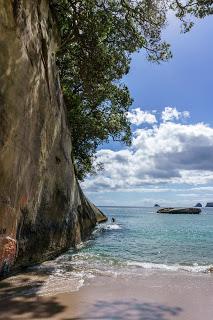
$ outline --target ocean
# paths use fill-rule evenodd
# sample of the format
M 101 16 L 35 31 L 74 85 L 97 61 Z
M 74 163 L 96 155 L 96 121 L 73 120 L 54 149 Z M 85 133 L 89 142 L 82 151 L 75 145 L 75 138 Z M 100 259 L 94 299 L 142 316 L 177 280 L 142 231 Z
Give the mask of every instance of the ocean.
M 178 215 L 156 214 L 157 208 L 99 207 L 109 218 L 109 222 L 97 226 L 90 238 L 86 242 L 82 243 L 75 249 L 71 249 L 67 252 L 54 260 L 46 262 L 34 268 L 39 269 L 48 274 L 48 279 L 45 284 L 40 290 L 42 294 L 49 294 L 70 291 L 75 291 L 85 284 L 90 282 L 97 276 L 129 278 L 145 277 L 156 272 L 186 274 L 186 273 L 199 275 L 208 273 L 213 264 L 213 208 L 203 208 L 201 215 Z M 115 217 L 115 223 L 111 222 L 111 217 Z

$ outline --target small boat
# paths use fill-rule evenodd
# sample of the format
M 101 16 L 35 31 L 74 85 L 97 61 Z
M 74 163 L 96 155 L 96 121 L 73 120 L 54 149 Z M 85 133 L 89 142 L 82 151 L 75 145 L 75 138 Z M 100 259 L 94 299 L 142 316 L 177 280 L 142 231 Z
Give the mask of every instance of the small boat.
M 203 211 L 199 208 L 162 208 L 158 210 L 157 213 L 170 214 L 199 214 Z

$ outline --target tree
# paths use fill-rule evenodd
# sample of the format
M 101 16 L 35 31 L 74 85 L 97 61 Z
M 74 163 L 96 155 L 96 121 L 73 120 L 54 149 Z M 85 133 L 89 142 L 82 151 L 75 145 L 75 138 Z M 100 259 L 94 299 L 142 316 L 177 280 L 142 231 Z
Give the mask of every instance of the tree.
M 189 14 L 198 17 L 202 17 L 212 12 L 212 1 L 185 1 L 145 0 L 52 0 L 50 2 L 52 11 L 56 19 L 61 38 L 61 44 L 57 59 L 71 133 L 72 137 L 73 149 L 72 153 L 78 179 L 83 180 L 87 173 L 92 171 L 96 151 L 99 145 L 112 139 L 129 145 L 131 141 L 131 135 L 130 124 L 126 115 L 132 101 L 128 89 L 121 81 L 122 77 L 128 73 L 131 60 L 131 54 L 143 48 L 146 52 L 148 60 L 156 62 L 167 61 L 171 56 L 170 45 L 161 40 L 161 33 L 167 22 L 167 11 L 171 9 L 175 10 L 177 17 L 182 20 L 186 32 L 193 25 L 185 19 Z
M 176 17 L 182 21 L 182 30 L 183 32 L 187 32 L 192 28 L 194 24 L 193 17 L 195 17 L 201 19 L 209 15 L 213 14 L 213 0 L 190 0 L 186 1 L 174 0 L 176 1 L 171 1 L 170 8 L 176 12 Z

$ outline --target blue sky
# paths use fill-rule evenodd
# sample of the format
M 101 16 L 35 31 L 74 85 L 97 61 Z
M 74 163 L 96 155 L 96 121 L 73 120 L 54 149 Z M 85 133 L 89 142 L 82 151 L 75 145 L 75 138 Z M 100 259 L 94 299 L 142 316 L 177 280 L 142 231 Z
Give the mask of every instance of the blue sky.
M 133 145 L 130 149 L 117 144 L 105 144 L 98 152 L 98 158 L 105 166 L 105 170 L 94 177 L 88 177 L 82 186 L 89 198 L 97 205 L 113 205 L 152 206 L 156 203 L 163 205 L 193 205 L 198 201 L 204 204 L 208 201 L 213 201 L 213 118 L 212 114 L 213 102 L 213 18 L 208 16 L 205 20 L 197 21 L 195 26 L 188 34 L 180 34 L 178 22 L 173 18 L 170 19 L 170 25 L 164 33 L 164 38 L 172 45 L 173 59 L 160 65 L 152 64 L 145 60 L 143 53 L 134 54 L 129 75 L 124 80 L 128 86 L 134 101 L 132 108 L 128 116 L 132 123 L 133 135 Z
M 165 33 L 165 39 L 172 45 L 173 59 L 166 63 L 158 65 L 147 62 L 140 53 L 134 55 L 131 67 L 131 71 L 125 80 L 134 99 L 134 106 L 142 106 L 144 109 L 149 110 L 154 108 L 161 109 L 169 105 L 176 106 L 180 111 L 186 109 L 191 112 L 191 121 L 195 122 L 200 121 L 204 121 L 213 124 L 213 117 L 209 117 L 212 111 L 213 91 L 213 17 L 207 17 L 206 19 L 197 21 L 195 26 L 188 34 L 180 34 L 179 30 L 179 26 L 175 18 L 170 22 L 170 26 Z

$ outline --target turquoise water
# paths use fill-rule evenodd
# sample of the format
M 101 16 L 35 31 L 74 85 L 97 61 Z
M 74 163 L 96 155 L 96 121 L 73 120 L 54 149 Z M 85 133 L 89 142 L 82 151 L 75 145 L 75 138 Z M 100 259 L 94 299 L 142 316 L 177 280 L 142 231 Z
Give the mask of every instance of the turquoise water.
M 213 208 L 203 208 L 201 215 L 176 215 L 156 214 L 157 209 L 149 208 L 137 208 L 107 207 L 99 208 L 108 215 L 109 219 L 107 224 L 98 226 L 90 240 L 80 246 L 80 250 L 73 255 L 72 261 L 85 268 L 92 266 L 97 270 L 119 272 L 122 268 L 131 273 L 135 267 L 139 268 L 148 269 L 183 270 L 193 272 L 206 272 L 213 264 Z M 110 222 L 112 217 L 116 219 L 115 223 Z
M 154 272 L 167 272 L 189 273 L 193 275 L 207 273 L 213 265 L 213 208 L 203 209 L 201 215 L 176 215 L 156 214 L 156 209 L 150 208 L 130 208 L 106 207 L 100 209 L 109 216 L 109 220 L 106 224 L 98 225 L 89 240 L 80 244 L 76 250 L 71 249 L 65 254 L 52 261 L 44 263 L 39 268 L 43 268 L 42 272 L 51 273 L 45 285 L 42 289 L 42 294 L 48 294 L 52 292 L 74 291 L 79 289 L 86 281 L 92 281 L 93 278 L 98 276 L 131 278 L 148 276 Z M 115 223 L 111 223 L 112 216 L 116 219 Z
M 115 208 L 101 208 L 108 216 L 110 221 L 112 216 L 116 218 L 116 225 L 111 224 L 107 227 L 103 227 L 97 236 L 95 236 L 88 246 L 83 249 L 83 251 L 123 260 L 171 265 L 175 264 L 190 265 L 198 264 L 199 265 L 208 265 L 213 263 L 213 209 L 208 208 L 203 210 L 201 215 L 166 215 L 156 214 L 156 209 L 150 208 Z

